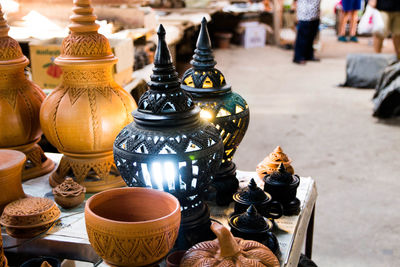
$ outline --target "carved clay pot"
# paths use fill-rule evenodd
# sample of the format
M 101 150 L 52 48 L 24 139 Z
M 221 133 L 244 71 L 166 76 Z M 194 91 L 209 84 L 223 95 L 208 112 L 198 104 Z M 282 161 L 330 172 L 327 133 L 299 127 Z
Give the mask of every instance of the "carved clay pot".
M 18 150 L 26 154 L 27 160 L 22 175 L 23 180 L 34 178 L 50 172 L 54 167 L 54 163 L 45 156 L 41 148 L 37 145 L 42 134 L 39 122 L 39 113 L 41 104 L 45 96 L 44 92 L 36 85 L 27 79 L 24 73 L 24 68 L 29 64 L 29 60 L 24 56 L 18 42 L 8 36 L 9 27 L 3 17 L 3 14 L 0 6 L 0 112 L 0 148 L 13 149 Z
M 54 197 L 56 203 L 62 207 L 66 209 L 74 208 L 75 207 L 81 204 L 85 199 L 86 188 L 73 181 L 73 179 L 71 178 L 66 178 L 66 180 L 61 184 L 56 187 L 52 190 Z
M 1 228 L 0 231 L 0 267 L 8 267 L 8 263 L 7 259 L 4 254 L 2 238 L 1 233 Z
M 231 228 L 231 232 L 235 237 L 239 237 L 248 240 L 253 240 L 261 243 L 268 247 L 275 255 L 279 249 L 279 244 L 277 239 L 271 231 L 273 227 L 273 223 L 269 220 L 258 213 L 254 205 L 251 205 L 244 213 L 237 215 L 233 215 L 229 218 L 228 223 Z
M 235 203 L 234 210 L 234 214 L 240 214 L 244 212 L 253 204 L 257 210 L 262 216 L 273 219 L 277 219 L 281 217 L 283 213 L 282 205 L 278 202 L 272 199 L 271 195 L 265 192 L 260 188 L 257 185 L 253 178 L 247 187 L 239 191 L 233 195 L 233 199 Z
M 217 237 L 217 240 L 201 242 L 195 245 L 186 252 L 180 264 L 181 267 L 212 267 L 216 266 L 233 267 L 239 266 L 258 267 L 279 267 L 280 265 L 278 260 L 270 249 L 258 242 L 254 241 L 243 240 L 242 238 L 234 238 L 227 228 L 214 222 L 210 227 Z
M 0 219 L 0 224 L 6 227 L 6 232 L 11 236 L 17 238 L 32 238 L 48 230 L 59 217 L 61 213 L 54 201 L 46 198 L 36 197 L 29 197 L 23 199 L 17 200 L 11 203 L 6 206 Z
M 25 197 L 21 182 L 21 175 L 24 165 L 26 159 L 25 155 L 21 152 L 14 150 L 6 150 L 0 149 L 0 214 L 2 213 L 5 206 L 9 203 L 21 198 Z
M 63 69 L 63 77 L 61 83 L 44 101 L 40 112 L 40 120 L 45 136 L 60 152 L 64 154 L 56 171 L 50 177 L 50 185 L 54 187 L 63 182 L 66 176 L 73 177 L 76 182 L 85 186 L 88 192 L 96 192 L 107 189 L 121 186 L 125 184 L 121 178 L 115 165 L 112 151 L 114 139 L 124 126 L 132 121 L 131 113 L 137 106 L 132 97 L 121 87 L 115 83 L 112 77 L 112 69 L 117 59 L 112 53 L 110 45 L 106 37 L 96 32 L 99 27 L 95 22 L 96 17 L 90 5 L 90 0 L 75 0 L 73 10 L 74 14 L 70 18 L 72 22 L 69 26 L 71 34 L 63 40 L 60 56 L 55 59 L 55 63 Z
M 292 166 L 291 165 L 292 160 L 284 153 L 283 152 L 280 146 L 277 146 L 274 151 L 267 156 L 264 160 L 257 165 L 256 170 L 257 173 L 261 180 L 262 179 L 263 179 L 266 174 L 271 174 L 275 171 L 277 171 L 280 164 L 281 163 L 283 163 L 286 169 L 289 173 L 294 174 L 294 170 Z
M 179 201 L 172 195 L 168 193 L 159 191 L 153 189 L 133 187 L 134 188 L 121 188 L 108 190 L 97 194 L 88 199 L 85 208 L 85 215 L 86 227 L 90 243 L 98 255 L 108 264 L 112 266 L 140 266 L 149 265 L 156 262 L 165 257 L 174 244 L 178 234 L 181 217 Z

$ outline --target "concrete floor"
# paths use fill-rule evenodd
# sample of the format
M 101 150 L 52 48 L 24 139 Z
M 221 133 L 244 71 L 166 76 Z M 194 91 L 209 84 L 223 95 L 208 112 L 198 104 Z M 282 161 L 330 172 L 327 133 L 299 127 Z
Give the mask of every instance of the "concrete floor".
M 217 67 L 224 73 L 228 82 L 233 86 L 233 90 L 241 94 L 249 104 L 251 116 L 250 125 L 246 135 L 234 158 L 239 169 L 244 170 L 255 171 L 255 166 L 279 144 L 292 159 L 295 172 L 302 176 L 311 176 L 316 180 L 318 193 L 314 239 L 313 259 L 320 266 L 400 266 L 400 214 L 399 210 L 400 170 L 399 152 L 400 146 L 400 119 L 380 121 L 371 116 L 373 90 L 342 88 L 336 86 L 345 81 L 345 56 L 347 52 L 372 51 L 367 39 L 363 39 L 360 44 L 338 44 L 331 34 L 323 34 L 321 38 L 323 44 L 320 56 L 323 60 L 319 63 L 309 63 L 305 66 L 299 66 L 291 63 L 293 52 L 273 47 L 246 49 L 237 47 L 227 50 L 216 50 Z M 390 43 L 385 50 L 390 51 Z

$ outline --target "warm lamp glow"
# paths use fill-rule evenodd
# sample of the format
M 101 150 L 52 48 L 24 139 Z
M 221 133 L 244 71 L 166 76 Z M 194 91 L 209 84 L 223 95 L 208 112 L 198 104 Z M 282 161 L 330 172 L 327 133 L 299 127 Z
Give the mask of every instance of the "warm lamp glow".
M 210 111 L 203 109 L 200 112 L 200 117 L 203 119 L 208 121 L 212 119 L 213 117 L 212 113 Z

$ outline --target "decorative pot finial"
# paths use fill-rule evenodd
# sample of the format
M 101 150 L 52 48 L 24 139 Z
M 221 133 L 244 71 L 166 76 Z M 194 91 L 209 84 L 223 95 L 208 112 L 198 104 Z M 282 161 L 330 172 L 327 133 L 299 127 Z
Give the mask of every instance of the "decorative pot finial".
M 148 84 L 150 89 L 158 91 L 170 91 L 174 89 L 178 89 L 180 85 L 177 72 L 176 72 L 172 62 L 170 52 L 165 39 L 166 31 L 161 23 L 157 32 L 158 36 L 158 43 L 155 55 L 154 62 L 153 73 L 151 76 L 151 80 Z
M 201 23 L 201 25 L 200 32 L 197 40 L 196 47 L 195 51 L 194 52 L 193 58 L 190 63 L 192 64 L 195 69 L 205 69 L 214 68 L 214 67 L 217 63 L 214 59 L 214 57 L 211 48 L 211 43 L 207 27 L 207 21 L 204 16 Z
M 93 14 L 93 9 L 91 6 L 91 0 L 73 0 L 74 6 L 72 10 L 74 14 L 70 16 L 71 24 L 69 24 L 69 28 L 73 33 L 92 32 L 97 32 L 100 26 L 95 21 L 97 18 L 97 16 Z
M 4 18 L 4 13 L 3 13 L 1 5 L 0 6 L 0 37 L 8 37 L 8 32 L 10 28 L 7 23 L 7 22 Z

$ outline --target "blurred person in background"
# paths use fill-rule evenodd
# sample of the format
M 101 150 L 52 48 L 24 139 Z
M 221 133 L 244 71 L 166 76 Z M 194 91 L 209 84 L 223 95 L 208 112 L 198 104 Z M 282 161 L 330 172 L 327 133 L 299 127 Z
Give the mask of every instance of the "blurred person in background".
M 313 44 L 318 32 L 320 21 L 320 4 L 321 0 L 297 0 L 297 18 L 298 22 L 297 27 L 297 34 L 295 43 L 294 56 L 293 63 L 300 64 L 304 65 L 308 61 L 318 61 L 320 60 L 314 57 L 314 53 Z
M 338 41 L 343 42 L 351 41 L 352 42 L 358 42 L 358 40 L 356 36 L 358 16 L 358 12 L 361 8 L 361 0 L 342 0 L 342 13 L 339 26 L 339 32 Z M 346 34 L 346 27 L 349 20 L 350 22 L 350 27 L 349 31 L 350 37 L 351 38 L 347 39 Z M 396 1 L 400 1 L 400 0 L 394 0 Z
M 379 53 L 382 51 L 382 47 L 384 38 L 391 34 L 396 54 L 398 59 L 400 59 L 400 0 L 369 0 L 368 3 L 370 6 L 374 7 L 379 10 L 383 20 L 384 24 L 384 28 L 383 33 L 374 33 L 374 46 L 375 52 Z

